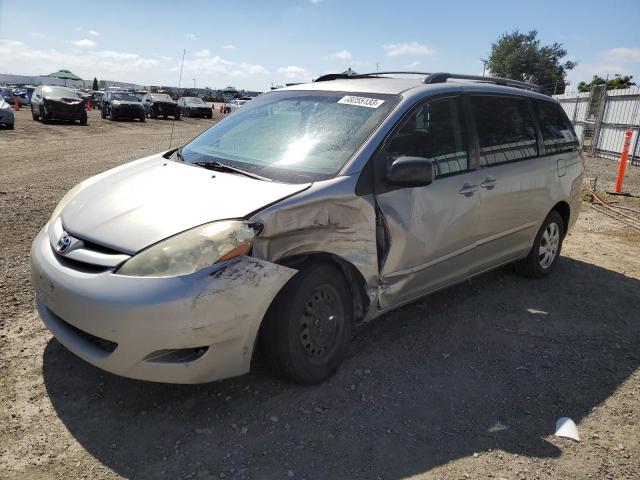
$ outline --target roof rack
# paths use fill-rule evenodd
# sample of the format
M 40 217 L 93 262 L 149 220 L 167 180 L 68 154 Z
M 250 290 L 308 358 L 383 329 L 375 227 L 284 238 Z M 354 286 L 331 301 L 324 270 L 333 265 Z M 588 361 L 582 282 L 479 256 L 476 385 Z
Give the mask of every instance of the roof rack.
M 314 80 L 314 82 L 328 81 L 332 80 L 341 79 L 348 79 L 371 78 L 375 78 L 381 75 L 398 74 L 404 74 L 423 75 L 427 76 L 431 74 L 428 72 L 406 71 L 385 71 L 383 72 L 375 72 L 360 74 L 348 74 L 344 73 L 326 74 L 321 76 Z
M 381 75 L 398 74 L 425 75 L 424 83 L 429 84 L 444 83 L 449 79 L 470 80 L 485 83 L 490 83 L 498 85 L 512 87 L 539 92 L 544 93 L 544 88 L 538 85 L 526 82 L 504 78 L 462 74 L 458 74 L 442 72 L 433 73 L 413 71 L 387 71 L 383 72 L 376 72 L 360 74 L 326 74 L 316 79 L 315 82 L 327 81 L 339 79 L 375 78 Z
M 424 83 L 427 84 L 443 83 L 450 79 L 470 80 L 487 83 L 524 89 L 541 92 L 544 91 L 542 87 L 538 85 L 530 83 L 509 79 L 497 77 L 491 77 L 475 75 L 456 74 L 440 72 L 430 74 L 424 79 Z

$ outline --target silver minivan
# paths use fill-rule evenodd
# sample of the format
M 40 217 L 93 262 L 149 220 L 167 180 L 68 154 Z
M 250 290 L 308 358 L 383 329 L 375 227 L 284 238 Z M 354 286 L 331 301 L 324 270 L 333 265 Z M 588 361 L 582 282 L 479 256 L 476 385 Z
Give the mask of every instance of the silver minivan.
M 566 232 L 575 223 L 580 207 L 583 164 L 576 134 L 559 104 L 529 84 L 494 78 L 428 73 L 425 78 L 395 78 L 384 73 L 354 76 L 328 75 L 310 83 L 277 90 L 257 97 L 180 148 L 134 161 L 85 180 L 66 194 L 32 244 L 32 278 L 40 317 L 60 342 L 82 359 L 115 374 L 153 381 L 183 383 L 207 382 L 247 373 L 258 346 L 275 374 L 302 384 L 322 383 L 336 371 L 349 347 L 355 323 L 371 319 L 432 292 L 509 263 L 529 277 L 543 277 L 555 269 Z

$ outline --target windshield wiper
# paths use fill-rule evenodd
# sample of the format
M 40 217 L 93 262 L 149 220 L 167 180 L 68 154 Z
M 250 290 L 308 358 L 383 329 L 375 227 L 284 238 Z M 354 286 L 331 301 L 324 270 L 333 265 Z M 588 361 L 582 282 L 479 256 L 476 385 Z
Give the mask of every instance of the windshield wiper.
M 218 161 L 201 161 L 199 162 L 192 162 L 193 164 L 207 169 L 224 172 L 231 172 L 244 175 L 248 177 L 253 178 L 258 180 L 267 181 L 271 182 L 272 180 L 268 178 L 228 165 L 222 163 Z M 183 154 L 179 153 L 179 158 L 181 158 Z

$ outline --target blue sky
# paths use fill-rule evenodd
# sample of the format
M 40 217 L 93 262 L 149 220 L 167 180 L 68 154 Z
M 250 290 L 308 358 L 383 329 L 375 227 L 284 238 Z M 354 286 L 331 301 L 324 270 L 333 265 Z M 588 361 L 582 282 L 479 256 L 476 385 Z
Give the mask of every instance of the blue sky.
M 597 74 L 634 74 L 640 81 L 640 0 L 621 0 L 611 9 L 601 2 L 564 0 L 551 2 L 395 0 L 391 2 L 354 0 L 272 0 L 268 2 L 192 1 L 121 1 L 68 3 L 56 1 L 0 0 L 0 73 L 43 74 L 62 68 L 69 68 L 81 77 L 128 81 L 142 84 L 177 85 L 182 51 L 187 49 L 182 84 L 215 87 L 219 88 L 231 84 L 239 88 L 266 90 L 273 84 L 310 80 L 320 74 L 352 68 L 360 72 L 375 71 L 377 61 L 381 70 L 411 69 L 429 71 L 482 72 L 481 58 L 487 58 L 491 44 L 500 34 L 516 28 L 525 31 L 536 28 L 543 43 L 560 42 L 581 65 L 568 77 L 574 84 Z

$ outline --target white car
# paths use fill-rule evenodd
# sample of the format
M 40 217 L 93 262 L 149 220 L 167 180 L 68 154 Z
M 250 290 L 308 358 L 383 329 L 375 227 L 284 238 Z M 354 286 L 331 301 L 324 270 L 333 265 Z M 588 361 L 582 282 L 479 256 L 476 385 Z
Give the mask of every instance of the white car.
M 249 101 L 249 99 L 235 99 L 228 103 L 228 113 L 232 113 L 238 109 Z

